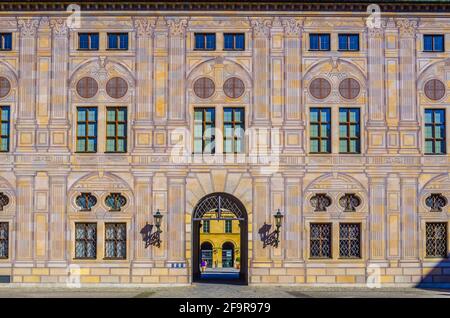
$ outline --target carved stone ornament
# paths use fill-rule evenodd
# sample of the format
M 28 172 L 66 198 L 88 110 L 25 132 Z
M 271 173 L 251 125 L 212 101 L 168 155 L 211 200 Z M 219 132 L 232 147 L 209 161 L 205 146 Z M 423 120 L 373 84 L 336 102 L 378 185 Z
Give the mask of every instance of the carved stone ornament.
M 36 35 L 38 27 L 39 27 L 39 18 L 17 18 L 17 24 L 20 31 L 21 37 L 33 37 Z
M 269 37 L 271 26 L 272 28 L 273 19 L 269 18 L 251 18 L 250 21 L 255 36 L 262 37 Z
M 303 20 L 298 19 L 291 17 L 287 18 L 282 18 L 282 25 L 284 28 L 285 34 L 288 36 L 300 36 L 301 33 L 303 28 Z
M 57 18 L 53 19 L 50 19 L 50 27 L 52 28 L 53 32 L 56 36 L 66 36 L 68 33 L 68 27 L 65 18 Z
M 156 24 L 156 18 L 144 18 L 138 17 L 140 18 L 135 18 L 133 21 L 136 32 L 139 37 L 150 37 L 153 35 L 155 26 Z
M 183 36 L 187 27 L 188 23 L 188 19 L 186 18 L 167 18 L 166 20 L 169 28 L 170 34 L 170 35 L 175 36 Z
M 430 212 L 442 212 L 442 208 L 446 206 L 448 202 L 445 196 L 444 196 L 440 193 L 434 193 L 429 196 L 425 199 L 425 204 L 430 208 Z
M 339 199 L 339 205 L 344 208 L 344 212 L 352 212 L 356 211 L 356 208 L 361 204 L 361 200 L 360 199 L 357 195 L 351 193 L 347 193 Z
M 400 35 L 400 36 L 405 37 L 414 37 L 418 25 L 418 21 L 413 19 L 403 18 L 401 18 L 396 20 L 396 24 L 399 29 Z
M 8 196 L 6 195 L 2 192 L 0 192 L 0 211 L 3 211 L 3 208 L 8 205 L 10 201 Z
M 317 212 L 322 212 L 326 211 L 326 208 L 330 206 L 332 201 L 330 197 L 324 193 L 318 193 L 311 197 L 310 201 L 311 205 L 315 208 L 314 211 Z

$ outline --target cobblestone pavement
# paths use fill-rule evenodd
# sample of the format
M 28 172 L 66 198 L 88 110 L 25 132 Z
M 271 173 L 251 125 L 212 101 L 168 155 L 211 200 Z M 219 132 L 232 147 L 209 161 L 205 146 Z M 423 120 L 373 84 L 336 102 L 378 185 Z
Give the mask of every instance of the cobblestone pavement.
M 404 298 L 443 297 L 450 298 L 450 290 L 405 288 L 386 288 L 376 289 L 345 287 L 306 287 L 294 286 L 290 287 L 284 286 L 248 286 L 213 284 L 207 284 L 206 283 L 183 287 L 166 287 L 150 288 L 144 287 L 140 288 L 132 287 L 128 288 L 120 287 L 116 288 L 108 287 L 97 288 L 91 287 L 70 289 L 66 288 L 34 287 L 36 288 L 24 287 L 0 287 L 0 297 L 5 298 L 35 298 L 39 297 L 50 298 L 59 298 L 63 297 L 72 298 L 82 297 L 95 298 L 108 298 L 112 297 L 125 298 L 143 298 L 164 297 L 187 298 L 206 298 L 210 297 L 229 298 L 291 298 L 340 297 L 344 298 L 357 297 Z

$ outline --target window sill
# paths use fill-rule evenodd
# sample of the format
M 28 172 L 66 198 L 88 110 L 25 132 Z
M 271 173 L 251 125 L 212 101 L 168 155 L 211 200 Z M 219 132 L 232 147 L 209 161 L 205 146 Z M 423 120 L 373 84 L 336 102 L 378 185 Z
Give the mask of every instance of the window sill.
M 193 51 L 216 51 L 216 48 L 212 49 L 206 49 L 194 48 Z
M 103 260 L 112 261 L 127 261 L 127 259 L 125 258 L 103 258 Z
M 73 258 L 73 260 L 89 260 L 87 261 L 97 260 L 97 258 Z
M 310 49 L 307 51 L 316 52 L 329 52 L 332 50 L 330 49 Z
M 106 51 L 127 51 L 130 49 L 128 48 L 124 49 L 118 48 L 107 48 Z
M 423 53 L 445 53 L 445 50 L 423 50 Z
M 93 52 L 98 51 L 99 51 L 98 47 L 97 49 L 82 49 L 78 48 L 77 51 L 87 52 L 91 51 L 95 51 Z
M 223 51 L 228 51 L 232 52 L 234 51 L 241 52 L 246 50 L 244 49 L 223 49 Z

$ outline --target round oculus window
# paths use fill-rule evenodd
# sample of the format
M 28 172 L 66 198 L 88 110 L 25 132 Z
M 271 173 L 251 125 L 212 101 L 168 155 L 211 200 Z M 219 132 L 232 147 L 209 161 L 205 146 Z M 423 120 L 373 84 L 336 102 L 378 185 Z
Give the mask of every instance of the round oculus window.
M 109 96 L 116 99 L 121 98 L 126 95 L 126 94 L 128 90 L 128 86 L 127 82 L 123 79 L 119 77 L 114 77 L 109 80 L 106 85 L 106 91 Z
M 214 94 L 215 90 L 215 86 L 214 81 L 206 77 L 203 77 L 198 79 L 194 82 L 193 90 L 194 88 L 194 93 L 200 98 L 205 99 L 210 97 Z
M 238 98 L 242 96 L 245 90 L 245 86 L 242 80 L 236 77 L 232 77 L 228 79 L 225 82 L 223 87 L 225 95 L 231 98 Z
M 90 77 L 84 77 L 78 81 L 76 89 L 79 96 L 83 98 L 91 98 L 95 96 L 97 94 L 98 90 L 98 85 L 96 80 Z
M 331 92 L 331 85 L 328 80 L 322 78 L 318 78 L 313 80 L 310 84 L 309 89 L 310 93 L 314 98 L 319 99 L 323 99 L 327 97 Z

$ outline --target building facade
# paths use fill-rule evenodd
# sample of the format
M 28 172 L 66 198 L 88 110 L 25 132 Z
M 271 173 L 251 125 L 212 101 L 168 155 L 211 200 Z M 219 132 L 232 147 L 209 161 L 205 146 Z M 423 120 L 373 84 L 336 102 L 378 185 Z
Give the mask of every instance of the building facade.
M 121 5 L 106 1 L 82 5 L 69 13 L 63 5 L 43 1 L 26 3 L 0 2 L 0 106 L 1 114 L 0 191 L 0 281 L 13 283 L 190 284 L 198 268 L 199 237 L 197 225 L 207 211 L 231 211 L 241 223 L 241 274 L 249 284 L 375 284 L 386 285 L 450 284 L 449 235 L 450 162 L 447 150 L 450 95 L 450 16 L 448 5 L 440 3 L 405 5 L 381 1 L 381 15 L 366 12 L 367 5 L 340 4 L 274 3 L 268 5 L 227 3 L 182 5 L 174 1 L 162 7 L 150 2 Z M 143 240 L 143 228 L 154 223 L 153 215 L 158 209 L 162 215 L 159 247 Z M 266 240 L 275 228 L 274 212 L 279 208 L 283 215 L 278 246 Z

